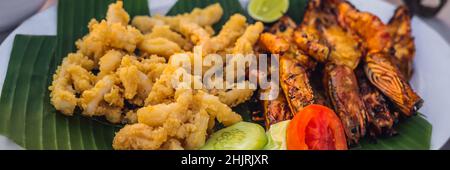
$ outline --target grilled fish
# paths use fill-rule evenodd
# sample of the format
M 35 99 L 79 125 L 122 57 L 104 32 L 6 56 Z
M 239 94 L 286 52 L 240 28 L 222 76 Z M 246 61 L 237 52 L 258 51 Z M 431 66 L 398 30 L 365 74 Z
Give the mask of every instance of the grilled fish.
M 266 129 L 270 129 L 268 128 L 273 124 L 286 120 L 288 120 L 292 119 L 293 115 L 290 110 L 289 106 L 283 93 L 281 93 L 283 92 L 279 93 L 277 98 L 273 100 L 262 100 L 262 104 L 265 120 L 265 125 Z
M 360 98 L 359 91 L 358 83 L 356 79 L 355 75 L 352 69 L 344 65 L 339 65 L 328 63 L 325 68 L 324 82 L 324 86 L 333 105 L 335 111 L 339 116 L 344 127 L 345 132 L 347 137 L 347 141 L 350 145 L 358 143 L 360 139 L 365 135 L 366 131 L 366 116 L 367 114 L 365 106 L 362 99 Z
M 367 77 L 373 85 L 377 87 L 385 96 L 389 98 L 402 113 L 406 116 L 410 116 L 415 113 L 422 106 L 423 101 L 413 90 L 403 75 L 394 63 L 392 63 L 392 57 L 389 52 L 392 46 L 391 35 L 388 30 L 388 26 L 383 23 L 377 16 L 366 12 L 361 12 L 356 9 L 348 2 L 343 2 L 338 4 L 338 20 L 343 26 L 355 32 L 366 42 L 366 46 L 368 53 L 365 58 L 364 63 L 364 69 Z
M 389 32 L 386 25 L 376 16 L 370 13 L 366 12 L 361 12 L 348 2 L 342 2 L 337 5 L 338 10 L 337 15 L 339 23 L 345 28 L 351 30 L 360 36 L 364 40 L 368 50 L 368 52 L 373 52 L 388 51 L 392 44 Z
M 358 67 L 356 70 L 356 74 L 360 90 L 360 94 L 362 99 L 364 103 L 368 114 L 367 115 L 368 129 L 370 136 L 374 137 L 379 136 L 391 136 L 396 134 L 393 126 L 396 118 L 394 114 L 389 110 L 388 104 L 384 96 L 370 83 L 365 74 L 363 67 Z
M 296 113 L 306 106 L 314 103 L 314 95 L 311 87 L 309 81 L 307 73 L 303 66 L 295 59 L 290 58 L 286 57 L 280 57 L 280 84 L 282 88 L 287 100 L 292 113 Z
M 364 69 L 367 77 L 373 85 L 374 85 L 395 104 L 396 107 L 406 116 L 410 116 L 416 113 L 418 109 L 422 106 L 423 100 L 412 89 L 407 81 L 403 77 L 397 67 L 393 64 L 389 58 L 386 53 L 369 53 L 366 57 L 364 65 Z
M 394 16 L 390 20 L 388 24 L 388 29 L 391 35 L 392 41 L 393 46 L 392 47 L 391 52 L 393 56 L 393 61 L 397 66 L 406 79 L 407 81 L 411 78 L 413 70 L 412 62 L 415 54 L 415 50 L 414 37 L 412 36 L 411 21 L 411 17 L 408 9 L 404 6 L 401 6 L 396 9 Z

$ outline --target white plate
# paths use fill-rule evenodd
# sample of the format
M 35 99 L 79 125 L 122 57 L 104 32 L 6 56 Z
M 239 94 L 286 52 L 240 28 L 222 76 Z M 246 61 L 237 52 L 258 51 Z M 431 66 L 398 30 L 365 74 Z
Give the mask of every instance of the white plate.
M 450 105 L 450 67 L 450 47 L 442 37 L 429 26 L 419 18 L 415 17 L 412 22 L 413 31 L 417 48 L 415 62 L 414 60 L 415 73 L 412 79 L 411 83 L 413 87 L 425 101 L 424 105 L 420 112 L 423 113 L 433 126 L 431 144 L 431 149 L 438 149 L 443 146 L 450 136 L 450 115 L 447 110 Z M 3 43 L 0 47 L 0 94 L 3 85 L 13 41 L 16 34 L 49 35 L 56 35 L 56 5 L 40 13 L 29 19 L 16 29 Z M 373 12 L 386 22 L 393 14 L 395 6 L 383 1 L 350 0 L 360 10 Z M 165 13 L 176 0 L 159 1 L 151 0 L 151 13 Z M 21 149 L 16 145 L 4 137 L 0 136 L 0 149 Z M 242 4 L 246 4 L 248 0 L 241 0 Z
M 31 0 L 33 1 L 27 0 L 0 0 L 0 22 L 0 32 L 5 30 L 10 29 L 14 26 L 19 24 L 19 23 L 39 10 L 45 2 L 45 0 Z

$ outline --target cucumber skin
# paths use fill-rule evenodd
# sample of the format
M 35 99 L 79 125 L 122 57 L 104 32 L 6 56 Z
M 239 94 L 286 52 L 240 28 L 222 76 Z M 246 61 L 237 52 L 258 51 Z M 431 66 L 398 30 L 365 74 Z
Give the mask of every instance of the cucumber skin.
M 267 137 L 264 128 L 258 124 L 247 122 L 238 122 L 238 123 L 220 130 L 212 134 L 205 144 L 201 149 L 202 150 L 262 150 L 267 143 Z M 220 138 L 223 140 L 219 141 L 219 137 Z M 224 140 L 223 138 L 229 138 Z M 236 138 L 242 138 L 237 140 Z M 230 140 L 236 140 L 234 141 L 228 141 Z M 220 142 L 221 144 L 217 144 Z

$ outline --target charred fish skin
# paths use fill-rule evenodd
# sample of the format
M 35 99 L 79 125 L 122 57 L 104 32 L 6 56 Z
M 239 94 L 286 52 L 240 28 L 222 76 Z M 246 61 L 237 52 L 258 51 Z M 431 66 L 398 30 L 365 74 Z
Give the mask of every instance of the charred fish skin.
M 360 94 L 367 110 L 368 133 L 373 137 L 382 136 L 392 136 L 396 134 L 394 127 L 393 127 L 396 119 L 395 114 L 392 114 L 390 110 L 387 102 L 384 96 L 370 83 L 365 74 L 364 70 L 365 69 L 361 66 L 356 69 L 356 73 L 360 90 Z
M 401 6 L 396 9 L 393 17 L 390 20 L 387 26 L 389 31 L 391 35 L 393 45 L 390 51 L 393 57 L 393 61 L 397 66 L 406 79 L 406 80 L 410 80 L 413 72 L 413 67 L 412 63 L 415 55 L 415 50 L 414 37 L 412 36 L 411 19 L 411 14 L 406 6 Z
M 294 30 L 297 26 L 297 25 L 290 17 L 285 15 L 286 16 L 281 17 L 269 30 L 269 32 L 274 34 L 285 33 L 290 34 L 290 32 L 294 31 Z M 289 40 L 293 37 L 282 37 Z
M 289 50 L 290 46 L 288 42 L 284 39 L 273 34 L 269 33 L 265 33 L 261 34 L 259 41 L 261 45 L 271 53 L 274 54 L 280 54 L 285 52 Z
M 276 99 L 272 100 L 262 100 L 262 104 L 265 120 L 265 125 L 266 129 L 269 129 L 271 125 L 272 125 L 285 120 L 289 120 L 293 118 L 293 114 L 290 111 L 289 106 L 283 93 L 279 93 L 278 97 Z
M 324 72 L 323 69 L 325 68 L 325 64 L 319 64 L 317 67 L 317 69 L 310 73 L 310 84 L 312 88 L 314 95 L 314 103 L 332 108 L 331 102 L 329 101 L 329 97 L 327 96 L 323 81 Z
M 341 25 L 355 32 L 366 42 L 366 46 L 368 53 L 365 57 L 364 67 L 367 77 L 373 85 L 375 85 L 384 95 L 390 99 L 403 114 L 408 117 L 414 114 L 423 105 L 423 100 L 413 91 L 411 87 L 397 67 L 397 66 L 392 63 L 392 57 L 388 54 L 392 46 L 392 39 L 389 31 L 389 27 L 384 24 L 377 16 L 366 12 L 361 12 L 348 2 L 341 2 L 338 6 L 338 19 Z
M 409 84 L 403 77 L 400 72 L 395 65 L 391 63 L 386 53 L 370 53 L 366 56 L 364 68 L 367 77 L 373 85 L 375 85 L 384 95 L 388 97 L 403 114 L 403 115 L 408 117 L 414 115 L 421 107 L 424 101 L 413 90 Z
M 340 118 L 343 125 L 347 138 L 347 142 L 351 145 L 357 144 L 361 138 L 365 135 L 366 131 L 366 116 L 367 114 L 365 106 L 359 94 L 359 89 L 357 81 L 354 73 L 352 69 L 344 65 L 337 65 L 330 63 L 328 63 L 325 68 L 324 83 L 327 92 L 334 109 Z
M 320 42 L 309 33 L 306 31 L 299 30 L 294 33 L 294 38 L 295 42 L 299 49 L 303 51 L 308 55 L 312 57 L 317 61 L 320 62 L 324 62 L 328 60 L 330 54 L 330 50 L 329 47 L 324 44 Z
M 357 9 L 349 2 L 345 1 L 346 2 L 339 2 L 337 6 L 338 10 L 338 20 L 340 25 L 354 32 L 362 38 L 365 42 L 368 52 L 379 52 L 383 51 L 387 53 L 392 45 L 390 33 L 388 31 L 388 27 L 382 22 L 380 18 L 370 13 L 366 12 L 362 12 Z
M 310 85 L 308 76 L 306 71 L 301 64 L 301 63 L 294 59 L 286 57 L 280 57 L 280 84 L 290 108 L 292 113 L 294 114 L 296 113 L 306 106 L 314 103 L 314 95 L 312 89 Z

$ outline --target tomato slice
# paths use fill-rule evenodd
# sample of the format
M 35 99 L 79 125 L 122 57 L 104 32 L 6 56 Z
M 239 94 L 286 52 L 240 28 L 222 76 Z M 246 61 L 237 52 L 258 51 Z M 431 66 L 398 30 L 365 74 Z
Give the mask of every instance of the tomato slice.
M 347 144 L 343 127 L 340 120 L 334 112 L 334 111 L 325 106 L 313 104 L 306 107 L 302 110 L 297 113 L 289 124 L 287 132 L 287 149 L 292 150 L 347 150 Z

